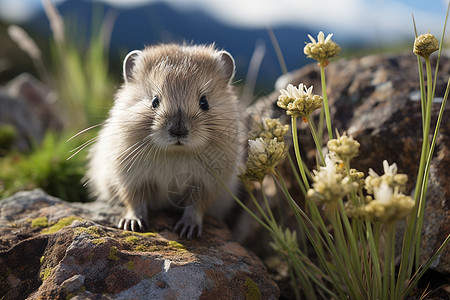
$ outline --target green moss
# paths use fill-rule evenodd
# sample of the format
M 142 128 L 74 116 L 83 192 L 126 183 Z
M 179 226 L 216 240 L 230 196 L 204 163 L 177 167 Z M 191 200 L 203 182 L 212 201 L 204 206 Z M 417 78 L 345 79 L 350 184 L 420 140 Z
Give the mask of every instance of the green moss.
M 43 229 L 42 232 L 44 234 L 54 233 L 65 227 L 69 226 L 70 225 L 76 220 L 83 220 L 82 218 L 73 216 L 69 216 L 69 217 L 62 218 L 55 224 L 48 228 Z
M 119 259 L 119 257 L 117 255 L 118 251 L 117 247 L 113 246 L 110 248 L 110 252 L 108 258 L 109 260 L 118 261 Z
M 171 241 L 167 243 L 169 244 L 168 245 L 172 248 L 174 248 L 178 250 L 186 250 L 184 245 L 183 245 L 180 243 L 176 241 Z
M 48 225 L 48 218 L 46 217 L 40 217 L 33 219 L 31 222 L 31 227 L 47 227 Z
M 78 295 L 71 293 L 70 293 L 66 295 L 66 300 L 68 300 L 73 298 Z
M 45 269 L 41 271 L 40 276 L 44 282 L 50 275 L 52 270 L 50 267 L 49 267 L 45 268 Z
M 261 291 L 260 290 L 258 286 L 251 278 L 247 277 L 245 281 L 244 285 L 247 289 L 246 298 L 246 300 L 253 300 L 262 299 Z
M 127 269 L 131 271 L 134 270 L 135 266 L 134 262 L 130 260 L 131 261 L 128 261 L 126 265 Z
M 131 243 L 135 243 L 139 241 L 140 239 L 138 237 L 131 235 L 129 237 L 128 235 L 125 239 L 127 242 Z
M 80 294 L 84 293 L 86 290 L 85 286 L 84 285 L 79 289 L 80 290 L 76 292 L 78 293 L 69 293 L 66 295 L 66 299 L 69 300 L 67 299 L 71 299 Z
M 136 246 L 134 250 L 137 251 L 143 252 L 147 252 L 148 251 L 148 247 L 147 247 L 143 245 L 140 245 Z
M 97 226 L 91 226 L 87 228 L 83 227 L 79 227 L 75 228 L 75 233 L 78 235 L 82 233 L 87 233 L 93 238 L 99 238 L 101 237 L 101 233 L 103 233 L 103 231 Z
M 157 233 L 151 232 L 147 232 L 143 233 L 139 232 L 131 232 L 134 234 L 145 237 L 153 237 L 157 236 Z
M 105 240 L 101 238 L 96 238 L 98 239 L 93 239 L 92 242 L 93 243 L 97 245 L 99 245 L 105 243 Z

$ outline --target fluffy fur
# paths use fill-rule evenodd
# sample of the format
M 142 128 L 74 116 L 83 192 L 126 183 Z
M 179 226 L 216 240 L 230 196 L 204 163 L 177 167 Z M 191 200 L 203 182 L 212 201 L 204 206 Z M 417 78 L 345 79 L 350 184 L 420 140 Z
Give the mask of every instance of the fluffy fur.
M 124 61 L 124 84 L 117 92 L 114 105 L 91 150 L 87 176 L 90 189 L 98 199 L 106 201 L 118 201 L 127 207 L 126 213 L 119 223 L 119 227 L 126 230 L 144 230 L 148 225 L 148 210 L 175 207 L 184 208 L 184 213 L 174 229 L 188 238 L 201 234 L 203 217 L 208 208 L 215 215 L 223 214 L 233 201 L 221 184 L 221 180 L 230 190 L 235 191 L 237 186 L 237 172 L 243 146 L 240 110 L 231 83 L 234 73 L 234 61 L 229 53 L 217 50 L 212 46 L 183 46 L 171 44 L 147 47 L 143 50 L 130 53 Z

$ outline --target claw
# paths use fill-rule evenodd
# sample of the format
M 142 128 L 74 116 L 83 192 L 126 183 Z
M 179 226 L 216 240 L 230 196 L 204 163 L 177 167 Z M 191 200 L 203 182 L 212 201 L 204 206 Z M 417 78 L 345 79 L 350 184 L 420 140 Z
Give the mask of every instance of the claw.
M 128 231 L 141 232 L 145 231 L 145 227 L 141 219 L 133 218 L 134 219 L 127 218 L 123 218 L 121 219 L 120 220 L 118 226 L 119 229 L 122 229 Z
M 202 226 L 201 224 L 189 223 L 182 220 L 181 220 L 179 221 L 178 221 L 173 230 L 179 233 L 180 238 L 192 239 L 194 236 L 198 238 L 199 237 L 201 236 L 202 230 Z M 197 234 L 195 235 L 195 231 L 197 231 Z

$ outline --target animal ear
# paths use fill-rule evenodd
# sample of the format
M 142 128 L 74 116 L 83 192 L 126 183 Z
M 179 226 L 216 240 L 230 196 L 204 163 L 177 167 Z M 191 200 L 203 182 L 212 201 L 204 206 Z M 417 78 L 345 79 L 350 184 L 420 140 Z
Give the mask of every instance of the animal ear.
M 229 81 L 231 81 L 234 76 L 235 72 L 235 62 L 231 54 L 226 51 L 220 51 L 219 53 L 219 57 L 223 65 L 223 67 L 224 73 Z
M 123 75 L 125 83 L 128 83 L 129 81 L 132 77 L 132 72 L 135 64 L 136 58 L 143 52 L 139 50 L 135 50 L 128 53 L 123 62 Z

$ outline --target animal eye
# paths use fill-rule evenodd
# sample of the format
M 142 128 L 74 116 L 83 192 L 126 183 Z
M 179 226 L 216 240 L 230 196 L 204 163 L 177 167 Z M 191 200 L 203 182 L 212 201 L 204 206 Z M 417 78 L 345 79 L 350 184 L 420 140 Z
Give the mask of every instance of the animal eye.
M 156 96 L 155 96 L 152 101 L 152 106 L 153 108 L 157 108 L 159 106 L 160 102 L 159 98 Z
M 209 106 L 206 96 L 202 95 L 204 96 L 201 96 L 200 100 L 199 105 L 201 109 L 206 111 L 207 110 L 209 109 Z

